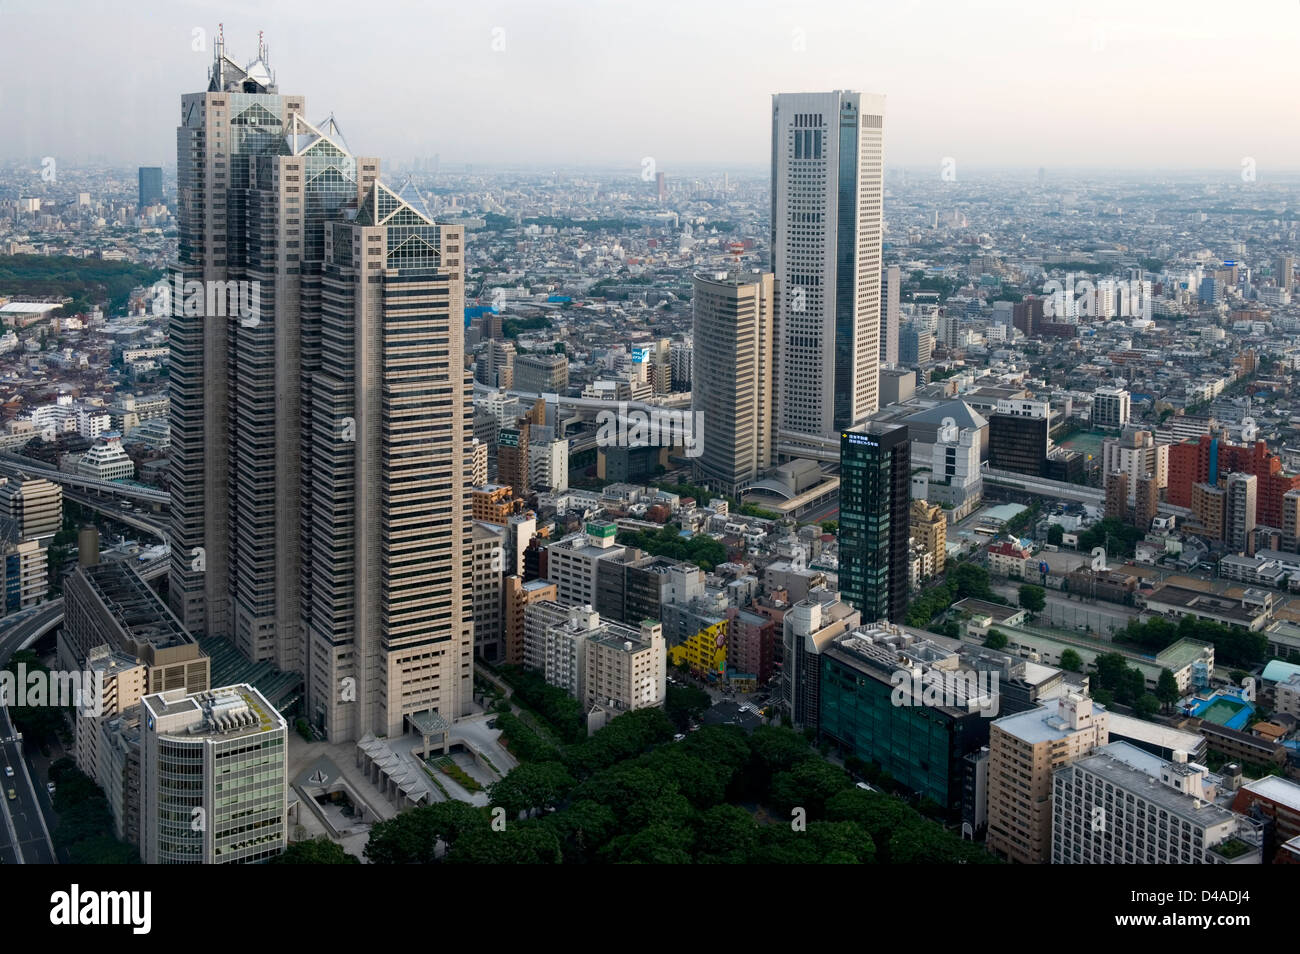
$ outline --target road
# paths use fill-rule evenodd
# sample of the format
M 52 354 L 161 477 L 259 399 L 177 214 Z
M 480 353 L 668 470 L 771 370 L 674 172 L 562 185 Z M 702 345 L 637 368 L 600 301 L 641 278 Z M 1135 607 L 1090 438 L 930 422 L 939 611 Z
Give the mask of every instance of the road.
M 0 706 L 0 817 L 0 863 L 56 864 L 48 829 L 46 811 L 52 816 L 52 808 L 47 791 L 35 781 L 6 708 Z M 63 619 L 63 602 L 60 598 L 0 620 L 0 666 L 7 664 L 12 655 L 29 639 Z M 6 796 L 10 787 L 15 790 L 16 798 L 11 800 Z M 6 766 L 14 771 L 14 778 L 7 777 Z

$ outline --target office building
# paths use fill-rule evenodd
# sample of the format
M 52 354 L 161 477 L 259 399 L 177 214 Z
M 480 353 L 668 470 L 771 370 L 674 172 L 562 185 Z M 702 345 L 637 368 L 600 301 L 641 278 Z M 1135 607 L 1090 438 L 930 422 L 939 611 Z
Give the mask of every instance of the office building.
M 1227 496 L 1226 492 L 1222 487 L 1205 483 L 1196 483 L 1192 488 L 1191 512 L 1194 523 L 1198 532 L 1212 540 L 1221 541 L 1225 540 L 1225 530 L 1227 518 L 1226 508 Z
M 246 683 L 194 694 L 178 689 L 147 695 L 142 699 L 141 768 L 141 857 L 146 864 L 218 864 L 262 862 L 283 852 L 288 842 L 287 723 L 258 690 Z
M 1275 261 L 1274 268 L 1275 276 L 1279 289 L 1290 290 L 1294 282 L 1294 256 L 1288 255 L 1281 255 Z
M 777 308 L 779 423 L 780 432 L 826 438 L 863 420 L 878 407 L 877 377 L 880 333 L 884 97 L 848 91 L 773 95 L 772 125 L 772 266 L 780 296 Z
M 319 296 L 320 319 L 304 337 L 303 460 L 304 557 L 302 615 L 308 641 L 308 716 L 334 740 L 401 735 L 411 717 L 433 714 L 448 723 L 466 714 L 472 704 L 472 537 L 469 474 L 473 405 L 463 359 L 464 237 L 461 227 L 435 225 L 419 193 L 408 184 L 398 191 L 376 181 L 368 187 L 354 216 L 325 228 L 323 263 L 310 286 Z M 309 133 L 299 143 L 300 154 L 320 148 L 322 163 L 339 148 L 323 135 Z M 340 684 L 356 691 L 341 695 Z
M 882 280 L 882 292 L 880 346 L 879 356 L 881 364 L 894 365 L 899 363 L 899 342 L 901 311 L 900 299 L 901 287 L 901 268 L 897 265 L 890 265 L 885 270 Z M 887 403 L 882 397 L 881 406 Z
M 987 809 L 988 827 L 986 844 L 990 851 L 1006 859 L 1022 864 L 1044 864 L 1050 859 L 1052 815 L 1051 797 L 1054 771 L 1108 743 L 1109 713 L 1086 697 L 1070 692 L 1044 706 L 997 718 L 990 728 Z
M 846 754 L 878 764 L 903 786 L 938 803 L 954 816 L 961 810 L 965 757 L 988 743 L 990 716 L 997 713 L 997 686 L 989 676 L 957 666 L 957 654 L 887 624 L 868 625 L 833 639 L 820 653 L 820 732 L 840 745 Z
M 908 593 L 908 559 L 910 488 L 910 443 L 906 425 L 886 425 L 873 422 L 841 434 L 841 469 L 839 547 L 840 570 L 839 583 L 844 599 L 861 611 L 864 620 L 900 620 L 905 612 Z
M 547 578 L 557 585 L 559 603 L 567 605 L 598 605 L 597 583 L 598 579 L 598 565 L 601 561 L 621 558 L 627 549 L 616 543 L 616 526 L 610 523 L 588 523 L 584 532 L 569 535 L 547 546 L 548 558 Z
M 283 391 L 284 404 L 274 392 L 261 395 L 257 407 L 241 406 L 237 423 L 229 410 L 237 403 L 238 365 L 230 362 L 241 320 L 205 315 L 206 306 L 193 315 L 173 296 L 168 329 L 171 430 L 170 513 L 171 563 L 168 598 L 182 624 L 193 633 L 230 636 L 232 525 L 241 507 L 245 510 L 266 496 L 260 489 L 254 498 L 236 496 L 230 461 L 238 445 L 232 423 L 265 430 L 264 417 L 289 429 L 298 416 L 296 366 L 288 361 L 279 363 L 296 385 Z M 183 95 L 177 138 L 178 188 L 177 192 L 178 256 L 172 280 L 217 283 L 204 288 L 230 288 L 225 283 L 249 280 L 249 233 L 262 231 L 257 212 L 280 214 L 275 202 L 264 203 L 262 190 L 250 190 L 251 180 L 262 164 L 268 180 L 272 169 L 300 180 L 305 170 L 281 168 L 287 132 L 306 107 L 302 96 L 280 95 L 262 48 L 252 62 L 243 67 L 226 53 L 223 36 L 217 37 L 207 91 Z M 283 339 L 291 330 L 265 313 L 245 285 L 256 326 L 247 330 Z M 275 424 L 259 445 L 298 458 L 296 434 L 276 432 Z M 274 256 L 284 268 L 302 269 L 306 247 Z M 283 194 L 284 208 L 304 206 L 301 181 Z M 305 228 L 301 225 L 283 237 L 303 246 Z M 289 296 L 297 284 L 284 278 L 279 294 Z M 248 219 L 250 191 L 257 195 L 252 222 Z M 296 633 L 298 624 L 281 617 L 287 632 Z M 292 545 L 281 562 L 292 568 Z M 250 354 L 248 359 L 264 369 L 265 364 Z M 340 171 L 346 181 L 354 166 Z
M 62 486 L 44 479 L 24 479 L 10 478 L 0 483 L 0 515 L 14 521 L 17 525 L 20 536 L 25 540 L 51 541 L 62 525 Z
M 931 359 L 934 342 L 934 333 L 918 321 L 906 321 L 901 326 L 899 342 L 899 362 L 903 365 L 914 368 L 920 367 L 928 363 Z
M 147 691 L 147 668 L 143 663 L 132 656 L 103 645 L 91 651 L 84 664 L 83 672 L 92 674 L 99 687 L 99 698 L 81 700 L 74 713 L 74 758 L 79 769 L 90 779 L 97 780 L 101 777 L 100 755 L 103 722 L 119 716 L 138 704 Z
M 489 662 L 500 662 L 504 656 L 504 581 L 505 577 L 504 528 L 489 523 L 475 522 L 473 528 L 472 575 L 472 608 L 474 653 Z
M 135 465 L 122 446 L 121 435 L 116 432 L 107 432 L 88 449 L 76 463 L 75 473 L 79 475 L 107 481 L 129 479 L 135 476 Z
M 162 167 L 138 167 L 138 210 L 163 203 Z
M 569 365 L 567 357 L 562 354 L 530 354 L 515 355 L 513 363 L 513 389 L 523 392 L 564 395 L 568 389 Z
M 693 276 L 694 358 L 699 374 L 692 390 L 692 410 L 703 426 L 701 452 L 693 464 L 696 480 L 727 495 L 737 496 L 775 463 L 773 275 L 732 271 Z
M 147 669 L 146 691 L 151 692 L 179 689 L 192 693 L 210 688 L 210 659 L 158 595 L 126 561 L 77 568 L 64 580 L 65 622 L 57 638 L 60 667 L 75 671 L 101 646 L 143 662 Z
M 783 661 L 781 672 L 780 703 L 785 714 L 789 716 L 796 729 L 817 728 L 819 724 L 822 674 L 820 655 L 837 637 L 860 626 L 863 616 L 857 609 L 840 599 L 840 594 L 819 588 L 790 607 L 782 618 L 782 639 Z
M 1044 476 L 1050 448 L 1050 409 L 1046 402 L 1024 401 L 999 401 L 998 409 L 989 416 L 989 467 L 1034 476 Z

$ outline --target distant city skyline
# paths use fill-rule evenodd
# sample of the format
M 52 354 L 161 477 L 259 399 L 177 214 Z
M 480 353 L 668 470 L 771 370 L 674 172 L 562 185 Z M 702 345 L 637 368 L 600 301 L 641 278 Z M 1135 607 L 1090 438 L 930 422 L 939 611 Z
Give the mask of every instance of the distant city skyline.
M 380 2 L 365 9 L 336 2 L 263 10 L 247 4 L 189 3 L 113 9 L 75 0 L 57 11 L 31 2 L 6 5 L 6 31 L 19 40 L 0 68 L 0 161 L 54 156 L 73 164 L 93 158 L 122 166 L 165 164 L 175 148 L 164 131 L 176 125 L 175 93 L 203 80 L 220 21 L 232 56 L 251 61 L 263 30 L 273 69 L 296 89 L 309 90 L 307 115 L 348 117 L 346 133 L 393 163 L 438 154 L 446 164 L 605 165 L 639 171 L 650 157 L 661 172 L 708 164 L 761 170 L 769 147 L 771 93 L 865 88 L 890 97 L 887 167 L 936 168 L 951 157 L 959 183 L 966 168 L 1061 166 L 1083 169 L 1239 170 L 1251 158 L 1259 181 L 1299 169 L 1300 135 L 1284 121 L 1292 32 L 1282 28 L 1288 16 L 1300 27 L 1300 6 L 1275 12 L 1269 31 L 1203 0 L 1173 5 L 1128 5 L 1110 0 L 1048 8 L 1018 0 L 1001 0 L 974 10 L 959 4 L 907 3 L 868 8 L 841 1 L 791 8 L 769 2 L 721 8 L 676 2 L 625 6 L 564 2 L 434 10 L 418 3 Z M 111 79 L 115 109 L 107 109 L 94 93 Z

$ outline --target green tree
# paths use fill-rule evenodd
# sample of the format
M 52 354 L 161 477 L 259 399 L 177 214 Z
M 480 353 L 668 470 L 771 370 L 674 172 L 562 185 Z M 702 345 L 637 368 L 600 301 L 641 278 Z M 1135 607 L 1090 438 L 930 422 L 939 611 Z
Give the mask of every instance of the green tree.
M 792 808 L 801 807 L 807 810 L 809 819 L 820 819 L 824 816 L 826 802 L 837 793 L 853 786 L 851 780 L 843 769 L 821 758 L 814 758 L 800 762 L 789 771 L 779 773 L 773 777 L 766 801 L 782 815 L 788 815 Z
M 1042 612 L 1046 607 L 1045 591 L 1043 587 L 1030 584 L 1021 584 L 1018 593 L 1020 606 L 1034 613 Z
M 373 864 L 388 864 L 435 863 L 438 859 L 438 847 L 440 842 L 450 847 L 466 833 L 490 828 L 489 822 L 483 810 L 459 801 L 450 801 L 409 809 L 393 818 L 373 825 L 363 855 Z
M 1081 655 L 1072 648 L 1067 648 L 1061 653 L 1060 662 L 1061 668 L 1066 671 L 1076 673 L 1082 672 L 1083 667 Z
M 1178 701 L 1181 695 L 1175 675 L 1167 668 L 1163 668 L 1159 677 L 1155 692 L 1155 697 L 1167 711 L 1172 704 Z
M 664 711 L 679 731 L 685 732 L 691 722 L 699 719 L 710 706 L 712 701 L 708 693 L 695 686 L 678 686 L 670 685 L 666 688 Z
M 1063 527 L 1059 524 L 1054 523 L 1049 525 L 1047 536 L 1047 541 L 1050 545 L 1059 546 L 1063 544 L 1064 531 Z
M 559 840 L 553 830 L 540 824 L 524 822 L 515 824 L 508 824 L 503 831 L 495 831 L 490 828 L 474 828 L 460 837 L 448 851 L 445 862 L 453 864 L 557 864 L 564 860 Z
M 313 839 L 291 843 L 283 853 L 270 860 L 271 864 L 360 864 L 360 860 L 347 852 L 339 845 L 323 835 Z
M 736 805 L 719 804 L 701 813 L 697 819 L 695 843 L 696 849 L 696 861 L 709 864 L 746 864 L 757 847 L 759 838 L 759 827 L 751 813 Z
M 1134 707 L 1135 711 L 1140 717 L 1150 719 L 1160 708 L 1160 702 L 1154 693 L 1144 692 L 1137 697 L 1134 703 Z
M 491 806 L 504 808 L 509 819 L 517 819 L 521 813 L 532 815 L 556 804 L 569 794 L 576 782 L 563 766 L 555 762 L 523 763 L 511 770 L 503 779 L 489 786 L 488 792 Z
M 985 640 L 983 645 L 988 648 L 996 650 L 1000 650 L 1007 646 L 1009 640 L 1005 633 L 995 629 L 990 629 Z

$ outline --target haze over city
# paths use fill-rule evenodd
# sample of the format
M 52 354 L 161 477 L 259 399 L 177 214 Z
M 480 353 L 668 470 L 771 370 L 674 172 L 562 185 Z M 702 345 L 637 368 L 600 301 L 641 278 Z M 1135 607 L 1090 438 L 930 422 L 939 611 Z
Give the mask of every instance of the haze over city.
M 346 134 L 388 160 L 438 153 L 445 162 L 520 166 L 597 164 L 635 168 L 649 155 L 663 168 L 719 163 L 758 167 L 767 161 L 772 92 L 844 88 L 885 94 L 890 114 L 889 164 L 926 167 L 952 156 L 961 167 L 1034 166 L 1238 170 L 1243 157 L 1254 157 L 1261 179 L 1297 167 L 1300 133 L 1286 118 L 1300 5 L 1277 2 L 1240 16 L 1210 0 L 1168 6 L 1112 0 L 1045 4 L 1018 0 L 988 2 L 754 2 L 741 7 L 696 2 L 426 4 L 385 0 L 364 5 L 324 0 L 306 16 L 289 4 L 142 1 L 125 6 L 78 0 L 43 3 L 9 0 L 0 15 L 9 42 L 0 69 L 0 159 L 44 157 L 135 164 L 168 162 L 174 149 L 175 89 L 195 87 L 205 75 L 219 21 L 234 57 L 253 57 L 261 29 L 282 88 L 304 93 L 312 117 L 334 112 Z

